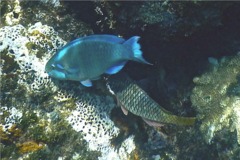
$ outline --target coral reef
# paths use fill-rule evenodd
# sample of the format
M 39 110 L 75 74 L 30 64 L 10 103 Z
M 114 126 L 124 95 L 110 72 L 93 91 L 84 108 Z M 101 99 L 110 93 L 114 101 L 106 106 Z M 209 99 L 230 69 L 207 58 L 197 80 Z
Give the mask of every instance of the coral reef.
M 18 126 L 16 124 L 12 124 L 10 128 L 6 130 L 6 128 L 5 130 L 1 124 L 0 127 L 0 134 L 1 132 L 0 136 L 1 142 L 11 143 L 12 142 L 18 138 L 22 135 L 22 130 L 16 127 Z M 6 127 L 5 125 L 4 127 Z
M 112 98 L 104 96 L 97 96 L 93 94 L 88 95 L 86 90 L 79 89 L 79 84 L 74 83 L 70 84 L 57 82 L 53 82 L 44 71 L 44 67 L 47 60 L 59 47 L 66 43 L 57 35 L 53 28 L 39 23 L 37 23 L 27 29 L 21 25 L 7 26 L 0 29 L 2 45 L 0 47 L 1 49 L 3 66 L 1 76 L 4 82 L 1 88 L 1 96 L 5 98 L 2 104 L 4 106 L 1 113 L 5 119 L 1 122 L 2 126 L 2 132 L 9 130 L 15 125 L 19 124 L 23 131 L 23 136 L 17 138 L 17 141 L 13 144 L 19 149 L 19 153 L 28 154 L 34 158 L 39 149 L 53 147 L 53 143 L 63 140 L 62 138 L 69 132 L 75 132 L 67 127 L 69 122 L 74 130 L 81 133 L 77 136 L 82 136 L 82 141 L 86 141 L 90 150 L 101 152 L 103 158 L 106 157 L 117 159 L 126 159 L 135 147 L 132 137 L 125 141 L 120 149 L 121 157 L 111 146 L 110 139 L 118 133 L 118 129 L 114 125 L 109 117 L 111 109 L 116 106 Z M 12 88 L 7 86 L 7 78 L 11 75 L 15 75 Z M 39 154 L 40 157 L 48 154 L 44 149 L 42 154 Z M 7 140 L 6 134 L 2 134 L 3 138 Z M 88 154 L 93 157 L 97 154 Z M 77 153 L 82 156 L 85 154 Z M 10 64 L 13 60 L 15 63 Z M 11 99 L 8 98 L 11 94 Z M 73 152 L 74 150 L 68 151 Z M 22 94 L 21 96 L 17 94 Z
M 20 2 L 18 0 L 15 0 L 11 1 L 1 1 L 0 5 L 1 9 L 1 22 L 0 27 L 3 27 L 5 25 L 13 25 L 18 24 L 20 20 L 22 17 L 22 9 L 20 5 Z
M 60 6 L 60 1 L 58 0 L 40 0 L 41 2 L 46 3 L 52 4 L 55 8 L 56 7 Z
M 110 116 L 111 110 L 116 106 L 112 98 L 108 96 L 104 97 L 105 96 L 100 96 L 93 94 L 89 94 L 85 93 L 78 96 L 81 97 L 76 103 L 77 106 L 76 109 L 71 111 L 71 115 L 67 119 L 72 126 L 75 131 L 83 133 L 83 137 L 88 143 L 90 150 L 97 150 L 102 152 L 102 157 L 99 157 L 99 159 L 128 159 L 128 156 L 135 148 L 134 142 L 132 137 L 128 139 L 124 142 L 119 150 L 119 153 L 115 153 L 114 148 L 108 147 L 111 146 L 111 139 L 119 133 L 119 129 L 115 127 L 109 116 Z
M 201 149 L 210 147 L 215 150 L 218 154 L 218 158 L 237 159 L 239 158 L 240 130 L 239 126 L 240 126 L 239 122 L 240 116 L 239 112 L 240 108 L 239 86 L 240 66 L 239 62 L 240 58 L 237 54 L 236 56 L 222 58 L 217 64 L 213 65 L 211 70 L 198 77 L 194 78 L 194 82 L 196 85 L 193 90 L 191 98 L 193 105 L 197 112 L 197 117 L 199 120 L 199 133 L 195 133 L 205 141 L 205 146 Z M 209 157 L 212 154 L 208 154 Z
M 224 3 L 178 2 L 167 1 L 155 2 L 110 2 L 104 1 L 76 2 L 42 0 L 37 2 L 15 0 L 11 1 L 1 1 L 0 6 L 1 11 L 0 38 L 0 74 L 1 78 L 0 89 L 1 106 L 0 111 L 0 154 L 2 160 L 14 159 L 123 159 L 239 159 L 240 120 L 239 115 L 239 98 L 240 94 L 239 71 L 239 56 L 224 58 L 218 62 L 210 58 L 214 65 L 211 71 L 205 73 L 207 57 L 217 55 L 221 57 L 224 51 L 234 53 L 239 50 L 239 44 L 236 28 L 239 28 L 239 22 L 234 22 L 240 10 L 235 2 Z M 150 91 L 148 95 L 178 116 L 197 115 L 198 121 L 195 127 L 184 127 L 169 125 L 159 128 L 152 128 L 143 123 L 140 118 L 130 114 L 127 116 L 123 115 L 112 98 L 96 88 L 84 88 L 78 82 L 60 81 L 49 78 L 44 71 L 44 67 L 48 59 L 63 45 L 75 38 L 95 33 L 107 33 L 129 37 L 133 35 L 138 35 L 142 37 L 140 42 L 145 56 L 154 62 L 154 66 L 148 67 L 129 63 L 125 69 L 133 79 L 138 80 L 149 75 L 147 86 Z M 215 31 L 211 43 L 206 46 L 205 37 L 211 31 Z M 195 78 L 194 82 L 196 86 L 192 91 L 192 80 L 197 74 L 201 76 Z M 173 43 L 179 39 L 182 43 Z M 164 73 L 158 68 L 163 68 Z M 192 37 L 196 32 L 200 33 Z M 196 112 L 191 109 L 192 105 Z M 228 29 L 228 25 L 233 27 Z M 227 33 L 232 30 L 231 34 Z
M 206 73 L 199 77 L 194 78 L 194 82 L 196 86 L 193 90 L 191 100 L 196 109 L 198 113 L 198 117 L 202 124 L 201 123 L 200 129 L 204 136 L 207 142 L 210 143 L 217 133 L 224 129 L 225 130 L 229 130 L 229 132 L 235 132 L 237 135 L 238 143 L 240 144 L 240 127 L 239 121 L 240 117 L 239 110 L 240 98 L 236 89 L 239 84 L 240 68 L 240 63 L 239 65 L 240 57 L 236 56 L 231 58 L 222 58 L 221 63 L 216 66 L 210 72 Z
M 25 142 L 21 144 L 17 144 L 17 146 L 19 149 L 19 151 L 21 154 L 29 152 L 33 152 L 41 149 L 44 148 L 44 144 L 40 143 L 36 143 L 35 141 L 29 141 Z
M 161 36 L 161 39 L 168 40 L 173 39 L 177 37 L 188 37 L 200 30 L 206 27 L 218 27 L 222 25 L 222 14 L 230 7 L 234 6 L 236 3 L 221 3 L 223 2 L 215 3 L 210 2 L 208 3 L 204 3 L 196 1 L 183 2 L 179 2 L 164 0 L 165 1 L 146 2 L 148 1 L 134 2 L 97 2 L 93 4 L 97 7 L 95 8 L 96 14 L 99 18 L 97 21 L 100 29 L 107 31 L 109 30 L 116 30 L 124 34 L 131 32 L 133 30 L 143 31 L 149 33 L 154 37 L 157 36 Z
M 134 23 L 139 25 L 141 24 L 146 26 L 156 24 L 158 28 L 165 32 L 164 35 L 169 38 L 169 37 L 180 34 L 185 36 L 189 36 L 195 31 L 202 27 L 207 25 L 210 26 L 217 26 L 221 25 L 220 13 L 224 10 L 224 5 L 219 3 L 218 4 L 214 3 L 208 3 L 206 6 L 204 3 L 194 2 L 183 2 L 183 3 L 167 1 L 162 1 L 160 2 L 153 2 L 155 3 L 147 2 L 143 3 L 140 7 L 136 12 L 137 18 L 135 18 Z M 227 8 L 229 4 L 225 6 Z M 167 36 L 165 34 L 169 34 Z
M 49 79 L 48 75 L 44 72 L 45 64 L 51 55 L 55 53 L 57 49 L 66 43 L 53 28 L 42 24 L 41 21 L 27 27 L 20 24 L 0 28 L 0 39 L 1 43 L 0 47 L 1 57 L 1 80 L 2 78 L 1 89 L 2 104 L 1 113 L 4 119 L 1 119 L 1 129 L 2 137 L 5 141 L 1 147 L 1 151 L 9 151 L 1 154 L 5 159 L 11 155 L 14 157 L 29 157 L 33 159 L 37 159 L 47 157 L 77 157 L 81 159 L 97 159 L 95 158 L 104 159 L 107 157 L 117 159 L 126 159 L 135 148 L 133 138 L 129 137 L 121 146 L 120 151 L 121 155 L 111 147 L 110 139 L 118 134 L 118 130 L 108 116 L 111 110 L 115 105 L 114 100 L 105 95 L 88 94 L 87 90 L 81 88 L 78 83 L 61 82 Z M 17 124 L 23 133 L 17 136 L 12 130 Z M 72 134 L 70 138 L 66 138 L 67 134 Z M 13 154 L 16 148 L 20 152 Z M 63 145 L 57 149 L 55 145 Z M 54 152 L 48 153 L 49 149 Z M 9 138 L 9 134 L 14 134 L 10 137 Z M 82 150 L 76 151 L 77 148 Z M 24 155 L 17 155 L 19 153 Z
M 0 27 L 11 25 L 21 24 L 25 27 L 32 25 L 38 22 L 50 26 L 54 26 L 54 28 L 58 33 L 61 37 L 65 37 L 65 40 L 69 41 L 76 37 L 82 36 L 88 34 L 92 34 L 93 32 L 91 28 L 87 24 L 82 21 L 77 21 L 72 18 L 73 15 L 67 12 L 66 8 L 57 0 L 51 1 L 46 0 L 40 1 L 33 1 L 35 2 L 27 1 L 23 1 L 16 0 L 12 1 L 3 1 L 0 3 L 1 13 L 1 22 Z

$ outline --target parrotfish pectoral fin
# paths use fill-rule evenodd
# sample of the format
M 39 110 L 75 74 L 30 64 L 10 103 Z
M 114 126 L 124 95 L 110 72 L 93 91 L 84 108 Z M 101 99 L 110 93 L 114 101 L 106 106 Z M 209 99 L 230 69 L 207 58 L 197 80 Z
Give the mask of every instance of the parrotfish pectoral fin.
M 140 50 L 141 48 L 140 43 L 139 45 L 138 41 L 140 38 L 139 36 L 136 36 L 132 37 L 123 43 L 123 45 L 128 45 L 128 47 L 131 47 L 133 54 L 133 58 L 132 60 L 143 63 L 147 64 L 152 65 L 152 64 L 146 61 L 142 56 L 142 51 Z
M 79 82 L 86 87 L 91 87 L 92 86 L 92 82 L 89 80 L 86 80 Z
M 124 66 L 126 63 L 126 61 L 122 62 L 113 66 L 108 69 L 107 70 L 105 73 L 110 74 L 115 74 L 121 70 Z

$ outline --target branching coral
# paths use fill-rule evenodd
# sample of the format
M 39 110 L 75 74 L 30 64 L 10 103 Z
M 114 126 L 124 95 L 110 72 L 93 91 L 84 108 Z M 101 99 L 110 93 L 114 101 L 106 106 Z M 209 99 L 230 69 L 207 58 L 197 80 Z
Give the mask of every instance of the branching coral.
M 194 78 L 194 82 L 197 86 L 193 89 L 193 93 L 191 97 L 191 100 L 196 109 L 198 113 L 198 117 L 201 122 L 200 130 L 208 143 L 210 143 L 217 133 L 221 131 L 226 129 L 230 132 L 235 132 L 236 130 L 238 142 L 240 145 L 240 98 L 239 93 L 235 91 L 240 82 L 239 78 L 240 74 L 240 56 L 236 56 L 231 58 L 223 58 L 218 66 L 214 66 L 213 70 L 206 73 L 199 77 Z

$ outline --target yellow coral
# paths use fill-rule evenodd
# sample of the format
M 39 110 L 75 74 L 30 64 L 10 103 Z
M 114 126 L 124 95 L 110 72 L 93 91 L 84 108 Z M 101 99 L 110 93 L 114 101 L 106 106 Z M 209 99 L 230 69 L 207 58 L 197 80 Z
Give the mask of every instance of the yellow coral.
M 11 142 L 15 140 L 21 136 L 22 134 L 22 130 L 18 128 L 16 124 L 13 124 L 10 128 L 5 131 L 3 130 L 3 126 L 0 125 L 0 137 L 1 141 L 4 141 Z
M 33 152 L 41 149 L 44 148 L 45 145 L 42 143 L 38 143 L 34 141 L 28 141 L 26 142 L 25 142 L 21 144 L 17 144 L 18 150 L 19 148 L 19 153 L 23 153 L 22 154 L 29 152 Z
M 14 126 L 13 124 L 9 130 L 8 128 L 8 132 L 12 134 L 10 135 L 16 138 L 20 137 L 22 134 L 22 130 L 18 128 L 16 124 L 14 124 Z
M 6 132 L 5 133 L 2 126 L 0 126 L 0 137 L 1 141 L 8 141 L 9 139 L 9 138 Z

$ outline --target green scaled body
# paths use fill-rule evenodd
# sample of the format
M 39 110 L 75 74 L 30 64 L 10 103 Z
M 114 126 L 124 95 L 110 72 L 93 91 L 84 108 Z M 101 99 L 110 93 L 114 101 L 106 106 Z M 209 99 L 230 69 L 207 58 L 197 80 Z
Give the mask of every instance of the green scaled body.
M 143 118 L 149 125 L 156 126 L 160 126 L 160 124 L 165 124 L 165 123 L 169 124 L 184 125 L 192 125 L 196 122 L 194 117 L 182 117 L 174 115 L 168 111 L 163 108 L 150 97 L 149 97 L 147 93 L 142 89 L 132 80 L 124 74 L 118 74 L 111 76 L 108 80 L 108 86 L 111 92 L 115 95 L 119 105 L 121 106 L 124 112 L 129 111 L 134 114 Z

